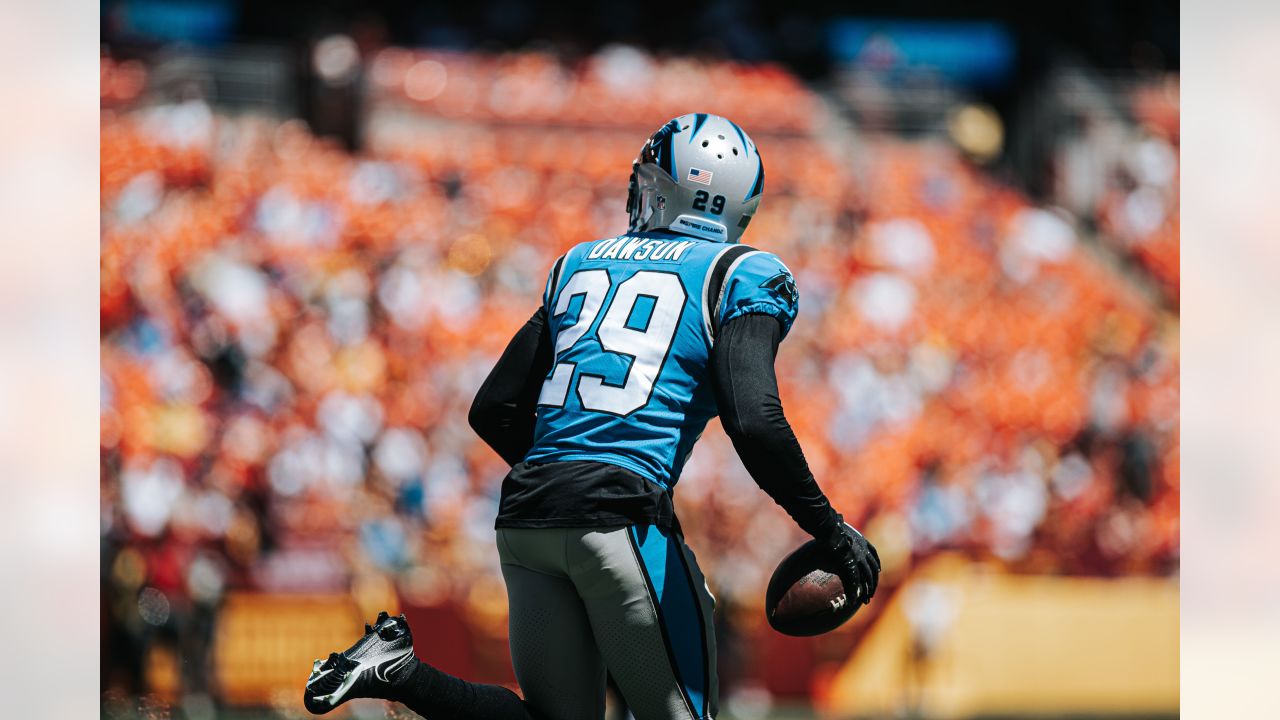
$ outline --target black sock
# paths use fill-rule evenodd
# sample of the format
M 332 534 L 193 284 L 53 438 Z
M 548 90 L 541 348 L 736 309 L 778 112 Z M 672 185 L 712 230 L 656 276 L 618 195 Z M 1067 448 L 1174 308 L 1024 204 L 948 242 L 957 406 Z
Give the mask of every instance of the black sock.
M 467 682 L 438 670 L 426 663 L 418 661 L 410 674 L 398 683 L 393 698 L 428 720 L 537 720 L 526 704 L 513 692 L 502 686 Z

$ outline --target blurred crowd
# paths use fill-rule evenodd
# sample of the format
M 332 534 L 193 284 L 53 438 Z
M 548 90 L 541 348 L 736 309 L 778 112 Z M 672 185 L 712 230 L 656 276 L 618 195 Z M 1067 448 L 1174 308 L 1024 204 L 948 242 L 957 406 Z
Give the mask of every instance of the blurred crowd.
M 366 151 L 353 155 L 294 121 L 218 114 L 199 98 L 156 104 L 118 102 L 144 92 L 140 66 L 104 61 L 101 155 L 101 413 L 104 645 L 115 662 L 104 684 L 136 685 L 142 647 L 160 637 L 195 650 L 206 646 L 220 597 L 230 589 L 349 592 L 364 605 L 457 603 L 477 626 L 501 634 L 506 610 L 491 529 L 504 465 L 466 426 L 469 401 L 506 341 L 532 312 L 553 260 L 574 243 L 624 232 L 626 184 L 631 161 L 652 127 L 691 109 L 722 113 L 739 121 L 760 144 L 767 170 L 764 202 L 743 242 L 778 253 L 796 274 L 802 312 L 779 357 L 783 403 L 813 469 L 836 506 L 880 547 L 890 588 L 919 559 L 948 548 L 1027 572 L 1110 575 L 1174 573 L 1178 554 L 1178 321 L 1086 243 L 1080 218 L 1038 205 L 967 163 L 945 141 L 833 138 L 815 96 L 781 69 L 651 58 L 635 50 L 613 49 L 572 67 L 536 53 L 493 57 L 384 51 L 370 64 Z M 678 514 L 718 597 L 755 610 L 772 567 L 803 538 L 743 471 L 722 433 L 712 427 L 698 446 L 676 491 Z M 1133 245 L 1160 279 L 1177 285 L 1177 147 L 1137 150 L 1130 181 L 1096 224 Z M 1149 190 L 1163 198 L 1160 214 L 1143 210 Z
M 1177 308 L 1179 297 L 1179 144 L 1180 140 L 1178 75 L 1150 74 L 1127 80 L 1093 78 L 1079 72 L 1057 81 L 1059 105 L 1042 109 L 1041 116 L 1048 115 L 1036 129 L 1067 125 L 1057 145 L 1052 171 L 1055 197 L 1089 221 L 1100 239 L 1117 258 L 1133 266 L 1137 274 L 1151 280 L 1164 304 Z M 1072 107 L 1071 99 L 1083 95 L 1088 99 Z
M 661 59 L 631 46 L 609 45 L 572 68 L 550 53 L 526 52 L 491 56 L 462 53 L 424 53 L 392 48 L 381 50 L 370 64 L 369 77 L 373 92 L 384 102 L 400 101 L 418 111 L 446 118 L 464 118 L 475 121 L 513 121 L 523 123 L 635 128 L 651 117 L 677 117 L 692 107 L 733 110 L 737 123 L 774 132 L 810 131 L 818 102 L 793 75 L 777 65 L 702 61 L 680 58 Z
M 1141 85 L 1131 96 L 1130 109 L 1139 126 L 1124 134 L 1121 148 L 1110 168 L 1110 180 L 1097 216 L 1103 237 L 1121 252 L 1135 259 L 1158 283 L 1164 295 L 1176 305 L 1179 297 L 1179 262 L 1180 214 L 1178 90 L 1176 80 Z

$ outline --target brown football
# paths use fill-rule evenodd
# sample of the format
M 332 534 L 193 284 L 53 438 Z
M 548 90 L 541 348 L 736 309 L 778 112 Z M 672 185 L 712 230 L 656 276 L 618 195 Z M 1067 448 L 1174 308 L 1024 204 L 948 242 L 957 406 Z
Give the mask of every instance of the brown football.
M 861 604 L 847 594 L 842 581 L 836 573 L 837 567 L 812 539 L 787 556 L 774 571 L 766 591 L 766 616 L 771 626 L 780 633 L 793 636 L 813 636 L 834 630 L 852 617 Z

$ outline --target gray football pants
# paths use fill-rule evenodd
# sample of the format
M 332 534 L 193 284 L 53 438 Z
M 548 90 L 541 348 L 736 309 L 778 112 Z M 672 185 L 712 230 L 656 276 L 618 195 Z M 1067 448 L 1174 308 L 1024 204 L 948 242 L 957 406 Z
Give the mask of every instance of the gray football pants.
M 636 720 L 693 720 L 717 716 L 716 656 L 712 615 L 714 600 L 692 553 L 677 534 L 651 526 L 596 529 L 498 529 L 497 540 L 510 606 L 510 644 L 515 673 L 526 701 L 548 720 L 602 720 L 607 670 L 613 676 Z

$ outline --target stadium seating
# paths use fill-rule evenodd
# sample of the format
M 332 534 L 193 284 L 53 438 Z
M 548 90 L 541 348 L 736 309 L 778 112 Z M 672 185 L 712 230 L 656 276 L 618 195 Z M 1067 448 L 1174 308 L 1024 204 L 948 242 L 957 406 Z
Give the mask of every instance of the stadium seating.
M 878 138 L 832 144 L 816 97 L 780 68 L 656 58 L 617 50 L 572 67 L 540 54 L 486 56 L 390 50 L 369 69 L 378 110 L 369 119 L 368 152 L 350 155 L 299 122 L 217 114 L 197 99 L 174 105 L 137 106 L 140 67 L 104 61 L 102 132 L 102 424 L 104 544 L 117 561 L 103 577 L 110 624 L 141 633 L 128 600 L 143 586 L 160 588 L 174 605 L 216 605 L 227 591 L 396 594 L 406 606 L 457 605 L 477 635 L 501 636 L 506 610 L 491 533 L 503 464 L 465 426 L 469 400 L 504 343 L 532 311 L 554 258 L 574 243 L 621 232 L 629 163 L 652 125 L 695 107 L 736 117 L 761 144 L 767 195 L 744 241 L 779 254 L 797 274 L 802 312 L 779 360 L 784 405 L 819 480 L 837 506 L 881 546 L 889 588 L 921 560 L 945 548 L 996 561 L 1013 570 L 1075 575 L 1164 575 L 1176 570 L 1178 548 L 1178 318 L 1135 290 L 1125 273 L 1099 261 L 1080 239 L 1077 219 L 1041 206 L 967 163 L 946 143 Z M 743 472 L 727 440 L 713 428 L 696 451 L 677 492 L 678 513 L 716 593 L 735 605 L 758 609 L 771 567 L 802 537 Z M 1156 275 L 1177 287 L 1177 207 L 1135 250 Z M 192 616 L 174 612 L 152 624 L 172 625 Z

